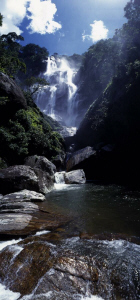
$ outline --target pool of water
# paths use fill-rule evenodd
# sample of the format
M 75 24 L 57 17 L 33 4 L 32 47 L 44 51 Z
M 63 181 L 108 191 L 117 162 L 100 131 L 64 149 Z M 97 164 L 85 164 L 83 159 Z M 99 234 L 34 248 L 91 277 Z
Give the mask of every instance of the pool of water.
M 80 232 L 86 232 L 89 234 L 94 234 L 109 233 L 126 235 L 131 236 L 140 236 L 140 230 L 139 232 L 140 224 L 140 191 L 133 191 L 124 187 L 119 186 L 115 185 L 100 185 L 89 183 L 90 184 L 78 185 L 56 185 L 56 189 L 47 195 L 47 200 L 43 203 L 41 205 L 42 208 L 48 211 L 66 215 L 72 220 L 72 225 Z

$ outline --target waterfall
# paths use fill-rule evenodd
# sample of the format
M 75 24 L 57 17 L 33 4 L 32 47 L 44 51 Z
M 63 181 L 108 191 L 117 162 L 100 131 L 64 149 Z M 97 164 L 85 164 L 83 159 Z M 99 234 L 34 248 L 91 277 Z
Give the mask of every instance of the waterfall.
M 71 68 L 67 60 L 62 57 L 62 59 L 56 56 L 48 57 L 47 63 L 47 67 L 46 72 L 42 75 L 50 84 L 41 88 L 37 95 L 36 102 L 37 106 L 39 107 L 41 111 L 59 121 L 62 125 L 67 126 L 75 126 L 76 113 L 75 112 L 75 95 L 77 90 L 77 86 L 73 83 L 73 79 L 75 74 L 77 70 L 73 68 Z
M 56 172 L 55 175 L 55 183 L 60 184 L 65 184 L 65 180 L 64 177 L 65 171 L 61 171 L 63 172 Z

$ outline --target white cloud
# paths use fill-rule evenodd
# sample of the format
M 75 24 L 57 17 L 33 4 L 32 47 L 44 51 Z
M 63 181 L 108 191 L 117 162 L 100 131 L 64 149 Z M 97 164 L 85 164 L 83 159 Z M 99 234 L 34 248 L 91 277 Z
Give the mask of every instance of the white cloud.
M 35 0 L 31 0 L 30 3 L 28 10 L 30 14 L 28 17 L 31 21 L 27 29 L 30 29 L 30 33 L 34 33 L 36 32 L 41 34 L 50 33 L 48 34 L 53 33 L 62 28 L 61 24 L 57 23 L 59 22 L 54 21 L 54 15 L 56 14 L 57 10 L 56 5 L 49 0 L 45 1 Z
M 0 27 L 0 33 L 3 34 L 7 34 L 10 32 L 16 32 L 17 34 L 21 34 L 22 32 L 19 28 L 19 26 L 22 21 L 26 15 L 26 7 L 28 0 L 1 0 L 0 11 L 1 13 L 4 17 L 3 21 L 3 25 L 4 26 Z
M 17 34 L 21 34 L 22 32 L 19 27 L 25 16 L 29 19 L 30 23 L 27 27 L 30 31 L 30 33 L 38 33 L 42 34 L 49 33 L 53 33 L 62 28 L 61 24 L 55 21 L 54 18 L 57 11 L 56 5 L 49 0 L 44 0 L 46 1 L 40 0 L 0 0 L 1 2 L 0 11 L 1 13 L 4 17 L 3 21 L 3 25 L 0 29 L 0 33 L 2 34 L 6 34 L 10 32 L 16 32 Z
M 95 20 L 92 25 L 91 23 L 90 26 L 92 27 L 91 34 L 86 36 L 85 31 L 84 31 L 82 35 L 82 40 L 85 41 L 85 39 L 92 40 L 93 43 L 98 41 L 102 39 L 106 39 L 108 35 L 108 31 L 109 31 L 105 26 L 102 20 L 98 21 Z

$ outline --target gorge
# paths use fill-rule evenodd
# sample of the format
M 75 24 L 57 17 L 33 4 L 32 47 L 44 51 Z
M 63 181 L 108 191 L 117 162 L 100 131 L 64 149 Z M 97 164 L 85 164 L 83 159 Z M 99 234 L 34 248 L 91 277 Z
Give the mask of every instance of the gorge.
M 55 54 L 49 56 L 47 49 L 34 44 L 28 44 L 22 47 L 17 41 L 23 38 L 13 33 L 0 36 L 0 300 L 121 300 L 140 300 L 140 205 L 139 171 L 140 167 L 139 150 L 140 124 L 140 7 L 139 0 L 129 1 L 125 8 L 127 22 L 110 38 L 96 42 L 82 55 L 75 54 L 71 56 Z M 26 74 L 20 72 L 26 63 Z

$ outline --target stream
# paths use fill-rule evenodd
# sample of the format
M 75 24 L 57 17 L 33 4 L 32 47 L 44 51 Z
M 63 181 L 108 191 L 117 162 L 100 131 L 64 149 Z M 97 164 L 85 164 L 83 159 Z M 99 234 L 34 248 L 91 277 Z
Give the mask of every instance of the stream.
M 61 238 L 52 238 L 52 240 L 47 238 L 51 233 L 47 231 L 39 232 L 34 236 L 24 239 L 0 242 L 0 252 L 5 263 L 4 267 L 6 275 L 0 285 L 0 300 L 34 300 L 59 299 L 65 300 L 70 299 L 80 300 L 84 299 L 124 300 L 135 300 L 140 299 L 140 204 L 140 192 L 116 185 L 100 185 L 93 183 L 89 183 L 81 185 L 72 185 L 56 184 L 55 189 L 46 196 L 46 201 L 39 204 L 42 209 L 67 216 L 70 220 L 65 226 L 59 229 L 57 233 Z M 24 280 L 34 280 L 32 272 L 34 264 L 31 263 L 34 259 L 29 252 L 36 253 L 36 246 L 43 253 L 49 252 L 47 260 L 51 262 L 49 268 L 46 264 L 46 269 L 32 286 L 27 289 L 27 292 L 24 291 Z M 38 273 L 43 267 L 40 261 L 38 264 Z M 33 251 L 30 245 L 34 246 Z M 7 253 L 11 253 L 9 258 Z M 18 285 L 21 286 L 18 291 Z

